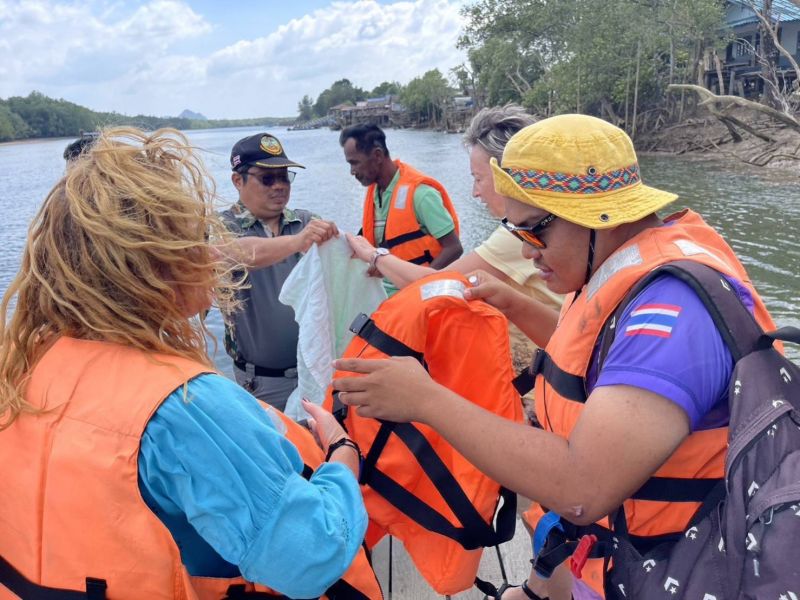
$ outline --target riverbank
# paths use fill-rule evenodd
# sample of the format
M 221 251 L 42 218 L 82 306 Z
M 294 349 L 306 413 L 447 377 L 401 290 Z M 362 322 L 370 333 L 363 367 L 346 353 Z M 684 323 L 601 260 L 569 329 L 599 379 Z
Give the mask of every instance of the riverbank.
M 731 115 L 761 136 L 756 136 L 742 128 L 736 128 L 742 139 L 737 140 L 726 126 L 714 116 L 696 117 L 637 138 L 634 143 L 642 152 L 727 162 L 735 169 L 747 167 L 768 172 L 777 176 L 784 175 L 790 180 L 800 175 L 800 133 L 763 116 L 754 116 L 752 111 L 742 110 Z

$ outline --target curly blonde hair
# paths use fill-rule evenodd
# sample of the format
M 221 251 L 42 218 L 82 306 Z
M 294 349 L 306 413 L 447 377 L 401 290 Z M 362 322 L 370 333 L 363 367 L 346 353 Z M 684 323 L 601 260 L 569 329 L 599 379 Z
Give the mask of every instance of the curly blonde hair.
M 177 130 L 163 129 L 150 134 L 129 127 L 103 130 L 91 150 L 74 161 L 48 195 L 30 227 L 21 267 L 0 303 L 0 429 L 8 426 L 21 412 L 34 410 L 25 400 L 25 388 L 34 365 L 59 336 L 117 343 L 147 351 L 181 356 L 211 365 L 207 352 L 205 319 L 187 317 L 192 305 L 213 296 L 225 315 L 235 308 L 236 284 L 230 274 L 241 270 L 213 247 L 230 243 L 230 236 L 214 211 L 214 184 L 188 140 Z M 10 321 L 6 318 L 13 298 L 17 303 Z

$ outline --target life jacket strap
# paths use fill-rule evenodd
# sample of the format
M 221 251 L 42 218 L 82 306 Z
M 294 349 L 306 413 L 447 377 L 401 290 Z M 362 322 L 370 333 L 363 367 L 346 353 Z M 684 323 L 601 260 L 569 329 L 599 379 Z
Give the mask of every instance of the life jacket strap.
M 644 485 L 631 496 L 632 499 L 675 503 L 680 502 L 704 502 L 709 495 L 723 480 L 719 478 L 705 479 L 696 479 L 661 477 L 654 477 L 647 480 Z
M 382 331 L 367 314 L 360 313 L 353 321 L 349 327 L 349 330 L 361 338 L 380 351 L 389 356 L 409 356 L 414 358 L 424 365 L 424 354 L 411 348 L 396 338 Z
M 408 258 L 408 262 L 418 265 L 426 265 L 431 263 L 435 258 L 431 252 L 427 248 L 422 255 L 409 259 Z
M 534 354 L 530 370 L 531 375 L 534 379 L 537 375 L 541 374 L 545 379 L 555 390 L 560 395 L 569 400 L 582 403 L 586 402 L 587 396 L 584 378 L 580 376 L 569 373 L 561 369 L 544 349 L 538 348 Z
M 493 546 L 513 538 L 517 495 L 501 487 L 502 505 L 496 516 L 496 530 L 485 521 L 464 492 L 462 488 L 425 437 L 413 424 L 381 421 L 381 425 L 363 462 L 361 470 L 360 483 L 368 485 L 396 508 L 427 529 L 456 541 L 466 549 Z M 377 462 L 392 432 L 398 436 L 416 458 L 424 472 L 433 483 L 463 527 L 457 527 L 435 509 L 414 495 L 377 468 Z M 350 330 L 380 351 L 390 356 L 411 356 L 425 366 L 424 355 L 384 332 L 366 315 L 361 313 L 350 326 Z
M 280 594 L 275 594 L 264 591 L 260 591 L 248 590 L 246 584 L 233 584 L 228 587 L 225 595 L 222 600 L 241 600 L 260 599 L 265 600 L 270 599 L 274 600 L 279 599 L 291 600 L 287 596 Z
M 529 367 L 518 373 L 516 377 L 512 380 L 512 384 L 520 396 L 523 396 L 532 390 L 533 390 L 535 383 L 535 377 L 531 372 Z
M 106 580 L 90 577 L 86 577 L 86 587 L 85 591 L 70 590 L 39 585 L 29 580 L 12 566 L 4 557 L 0 556 L 0 584 L 19 597 L 28 600 L 105 600 L 107 585 Z
M 428 235 L 418 228 L 417 230 L 396 236 L 394 238 L 386 239 L 379 246 L 390 249 L 404 243 L 425 237 Z
M 456 479 L 424 436 L 413 424 L 383 422 L 363 463 L 360 483 L 368 485 L 396 508 L 427 529 L 456 541 L 466 549 L 493 546 L 507 541 L 513 537 L 515 522 L 516 494 L 504 488 L 500 490 L 502 505 L 496 516 L 496 529 L 486 522 L 466 495 Z M 462 526 L 456 526 L 435 509 L 410 492 L 377 468 L 376 463 L 391 433 L 395 434 L 408 448 L 418 461 L 425 474 L 434 484 L 437 490 Z

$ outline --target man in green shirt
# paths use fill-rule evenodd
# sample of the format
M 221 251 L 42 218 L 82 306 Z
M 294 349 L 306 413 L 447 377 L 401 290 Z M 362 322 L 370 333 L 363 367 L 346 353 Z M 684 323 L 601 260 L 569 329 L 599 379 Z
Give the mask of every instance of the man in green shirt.
M 387 251 L 404 260 L 441 269 L 457 259 L 463 251 L 458 235 L 458 218 L 447 192 L 439 182 L 398 160 L 392 160 L 386 145 L 385 134 L 376 124 L 353 125 L 341 132 L 340 141 L 352 174 L 367 190 L 364 202 L 362 233 L 373 245 L 378 246 L 372 265 Z M 391 283 L 385 282 L 388 294 L 398 291 Z

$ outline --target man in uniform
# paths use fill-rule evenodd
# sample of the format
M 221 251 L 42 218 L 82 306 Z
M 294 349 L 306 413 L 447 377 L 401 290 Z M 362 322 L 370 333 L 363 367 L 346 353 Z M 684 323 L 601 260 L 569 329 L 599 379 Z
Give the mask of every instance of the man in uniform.
M 292 308 L 280 303 L 278 298 L 282 285 L 302 256 L 314 243 L 321 243 L 338 233 L 334 223 L 322 220 L 307 210 L 288 208 L 292 181 L 297 173 L 289 167 L 306 168 L 288 158 L 279 140 L 269 133 L 260 133 L 240 140 L 234 146 L 231 153 L 232 181 L 239 194 L 238 201 L 221 215 L 228 228 L 239 237 L 237 244 L 243 262 L 248 267 L 247 282 L 250 287 L 241 292 L 242 308 L 230 316 L 226 327 L 225 346 L 234 362 L 234 374 L 237 382 L 258 398 L 280 410 L 284 409 L 289 396 L 297 385 L 296 357 L 298 337 L 298 328 Z

